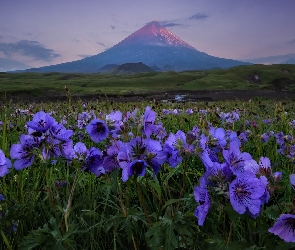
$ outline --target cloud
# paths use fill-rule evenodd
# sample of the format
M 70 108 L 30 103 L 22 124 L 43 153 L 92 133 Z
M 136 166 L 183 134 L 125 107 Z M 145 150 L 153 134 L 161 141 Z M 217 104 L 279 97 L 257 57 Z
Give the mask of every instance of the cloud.
M 104 47 L 106 47 L 106 45 L 104 43 L 100 42 L 95 42 L 98 44 Z
M 162 27 L 170 27 L 181 26 L 179 27 L 184 26 L 182 24 L 173 22 L 166 21 L 163 21 L 159 22 Z
M 291 44 L 295 44 L 295 39 L 292 40 L 287 43 Z
M 177 21 L 179 20 L 168 20 L 164 21 L 159 21 L 160 25 L 163 27 L 180 27 L 185 28 L 189 26 L 187 25 L 185 25 L 179 22 Z
M 117 28 L 115 26 L 111 25 L 112 30 L 115 30 Z
M 189 17 L 189 20 L 199 20 L 203 21 L 207 18 L 210 17 L 206 14 L 196 13 L 198 14 L 193 15 Z
M 78 39 L 73 39 L 74 42 L 80 43 L 81 41 Z
M 59 54 L 54 53 L 54 50 L 46 48 L 45 47 L 44 45 L 36 41 L 22 40 L 21 41 L 14 43 L 0 43 L 0 51 L 4 53 L 7 57 L 10 57 L 15 54 L 19 54 L 25 56 L 30 57 L 36 60 L 40 60 L 48 62 L 60 56 Z

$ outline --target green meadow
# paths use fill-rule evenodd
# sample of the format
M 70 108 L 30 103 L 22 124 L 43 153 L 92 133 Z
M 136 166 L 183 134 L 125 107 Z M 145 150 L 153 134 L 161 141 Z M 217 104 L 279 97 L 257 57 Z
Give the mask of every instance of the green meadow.
M 275 90 L 290 91 L 295 90 L 295 65 L 252 65 L 250 66 L 241 66 L 228 69 L 215 69 L 203 71 L 169 72 L 158 72 L 123 75 L 99 74 L 83 74 L 47 73 L 0 73 L 0 91 L 13 95 L 17 94 L 38 96 L 43 95 L 59 95 L 67 85 L 73 95 L 110 94 L 123 95 L 131 92 L 140 93 L 155 91 L 200 90 Z

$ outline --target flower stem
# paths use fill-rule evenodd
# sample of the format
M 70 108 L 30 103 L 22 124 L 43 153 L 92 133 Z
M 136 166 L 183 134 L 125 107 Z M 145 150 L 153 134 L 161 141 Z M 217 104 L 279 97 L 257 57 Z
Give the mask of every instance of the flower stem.
M 127 217 L 128 215 L 122 200 L 121 196 L 119 192 L 119 189 L 117 189 L 118 195 L 119 196 L 118 199 L 120 206 L 124 216 Z M 134 249 L 135 250 L 137 250 L 137 248 L 133 233 L 133 231 L 131 236 Z
M 136 183 L 139 196 L 140 203 L 142 208 L 143 208 L 145 215 L 146 218 L 148 222 L 149 226 L 151 226 L 151 221 L 146 207 L 144 201 L 142 193 L 141 187 L 137 180 L 137 178 L 135 178 Z
M 65 219 L 66 233 L 69 229 L 68 222 L 68 217 L 70 213 L 70 210 L 72 202 L 74 191 L 77 181 L 78 177 L 78 171 L 77 169 L 75 176 L 74 181 L 71 188 L 69 198 L 68 197 L 67 208 L 66 206 L 64 221 Z
M 52 210 L 53 212 L 54 210 L 56 221 L 57 219 L 62 235 L 64 235 L 65 234 L 64 227 L 61 221 L 58 217 L 57 211 L 55 209 L 55 205 L 53 197 L 51 188 L 50 187 L 49 175 L 49 171 L 47 167 L 46 169 L 46 177 L 47 187 L 47 191 L 49 196 L 50 206 Z
M 182 183 L 182 187 L 179 197 L 178 201 L 177 210 L 178 212 L 180 205 L 180 201 L 183 195 L 185 187 L 185 179 L 186 175 L 187 163 L 187 157 L 185 157 L 184 162 L 183 177 Z
M 231 221 L 230 225 L 230 229 L 227 241 L 227 244 L 229 244 L 231 240 L 232 232 L 232 228 L 233 222 Z
M 2 238 L 8 250 L 12 250 L 12 248 L 9 243 L 7 238 L 3 232 L 2 228 L 0 232 L 2 237 Z

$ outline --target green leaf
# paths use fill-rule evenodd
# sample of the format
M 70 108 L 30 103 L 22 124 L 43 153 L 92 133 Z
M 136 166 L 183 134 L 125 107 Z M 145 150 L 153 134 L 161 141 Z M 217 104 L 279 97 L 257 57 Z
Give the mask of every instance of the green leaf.
M 159 197 L 160 199 L 161 197 L 161 186 L 157 183 L 156 183 L 153 181 L 149 180 L 149 185 L 153 187 L 157 193 Z
M 230 203 L 228 203 L 225 207 L 225 211 L 227 215 L 232 222 L 236 224 L 239 223 L 241 217 L 240 216 L 232 207 Z

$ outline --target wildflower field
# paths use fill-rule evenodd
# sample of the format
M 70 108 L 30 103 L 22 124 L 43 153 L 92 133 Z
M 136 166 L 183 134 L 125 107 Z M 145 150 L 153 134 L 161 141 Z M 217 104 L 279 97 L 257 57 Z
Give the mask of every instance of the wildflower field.
M 243 102 L 237 101 L 182 103 L 156 103 L 152 102 L 116 103 L 110 104 L 102 101 L 80 102 L 17 103 L 6 101 L 1 102 L 0 118 L 0 249 L 204 249 L 293 249 L 295 245 L 295 140 L 294 136 L 295 122 L 294 100 L 277 101 L 257 99 Z

